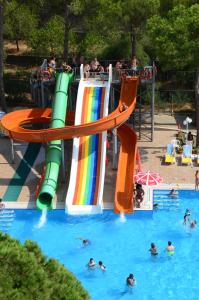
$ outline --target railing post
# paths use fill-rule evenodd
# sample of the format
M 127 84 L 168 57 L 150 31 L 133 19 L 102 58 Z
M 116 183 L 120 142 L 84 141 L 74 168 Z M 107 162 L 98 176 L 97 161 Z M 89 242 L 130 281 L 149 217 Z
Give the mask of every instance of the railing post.
M 153 61 L 153 67 L 152 71 L 153 69 L 152 84 L 152 94 L 151 109 L 151 140 L 153 143 L 154 137 L 154 111 L 155 95 L 155 72 L 156 72 L 155 68 L 155 64 Z
M 61 161 L 62 165 L 62 179 L 64 183 L 66 181 L 65 168 L 65 153 L 64 144 L 64 140 L 62 140 L 61 143 L 61 153 L 62 157 Z
M 112 132 L 113 134 L 113 158 L 112 165 L 112 169 L 115 170 L 117 169 L 117 130 L 115 127 Z

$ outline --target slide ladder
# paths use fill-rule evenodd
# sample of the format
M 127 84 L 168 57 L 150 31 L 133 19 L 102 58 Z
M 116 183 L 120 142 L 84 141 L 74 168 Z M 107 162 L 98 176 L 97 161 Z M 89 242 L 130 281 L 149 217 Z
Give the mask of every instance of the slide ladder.
M 179 195 L 173 198 L 169 195 L 170 191 L 168 190 L 154 190 L 153 193 L 153 204 L 157 204 L 157 208 L 159 209 L 170 210 L 178 210 L 179 208 L 180 203 L 179 200 Z
M 1 210 L 0 211 L 0 230 L 4 232 L 7 232 L 9 230 L 13 223 L 15 216 L 15 214 L 14 210 L 9 209 L 5 209 L 5 208 Z

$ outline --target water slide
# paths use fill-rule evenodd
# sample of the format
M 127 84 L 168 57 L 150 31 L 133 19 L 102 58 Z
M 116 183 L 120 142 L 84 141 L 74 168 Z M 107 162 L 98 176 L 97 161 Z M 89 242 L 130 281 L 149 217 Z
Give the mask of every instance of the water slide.
M 42 142 L 46 142 L 58 139 L 68 139 L 98 134 L 111 129 L 118 127 L 118 134 L 122 143 L 120 152 L 115 195 L 115 212 L 131 212 L 133 209 L 132 200 L 133 192 L 132 188 L 134 167 L 135 167 L 135 160 L 136 138 L 135 133 L 129 128 L 127 129 L 126 125 L 122 125 L 129 117 L 135 108 L 136 102 L 136 95 L 138 82 L 138 78 L 132 77 L 124 77 L 122 80 L 121 94 L 118 106 L 111 114 L 102 117 L 96 120 L 85 119 L 81 124 L 75 125 L 66 125 L 63 127 L 55 128 L 51 128 L 43 130 L 31 130 L 23 127 L 24 124 L 40 123 L 44 123 L 48 124 L 50 121 L 52 111 L 48 108 L 44 109 L 35 109 L 23 110 L 10 113 L 3 117 L 2 122 L 3 127 L 6 129 L 11 138 L 23 141 Z M 121 109 L 122 105 L 124 101 L 127 106 L 125 110 Z M 72 122 L 72 115 L 68 114 L 69 121 Z M 84 152 L 83 157 L 85 157 L 88 152 Z M 127 144 L 132 144 L 131 146 Z
M 52 208 L 54 195 L 56 190 L 60 164 L 61 160 L 61 140 L 54 140 L 49 143 L 47 150 L 46 159 L 46 165 L 44 177 L 37 197 L 36 204 L 37 208 L 42 209 L 46 208 L 48 209 Z M 63 73 L 58 73 L 56 82 L 55 95 L 55 99 L 53 103 L 52 114 L 50 128 L 60 128 L 65 126 L 66 112 L 67 108 L 68 92 L 68 87 L 73 75 L 72 73 L 68 73 L 62 72 Z
M 117 213 L 123 212 L 124 213 L 129 213 L 133 211 L 132 200 L 133 191 L 134 171 L 136 163 L 137 141 L 137 136 L 135 132 L 131 127 L 126 124 L 124 124 L 117 129 L 117 133 L 121 143 L 119 156 L 118 167 L 118 171 L 119 176 L 117 176 L 116 183 L 115 195 L 114 210 Z
M 72 164 L 71 168 L 69 186 L 66 198 L 66 211 L 71 214 L 99 213 L 102 212 L 102 199 L 104 183 L 105 168 L 106 146 L 107 131 L 103 131 L 102 133 L 84 136 L 80 138 L 74 138 L 73 145 Z M 75 125 L 81 125 L 96 121 L 108 115 L 109 96 L 112 73 L 112 70 L 110 66 L 109 73 L 109 77 L 105 81 L 94 78 L 84 79 L 83 74 L 79 85 L 76 108 L 75 121 Z

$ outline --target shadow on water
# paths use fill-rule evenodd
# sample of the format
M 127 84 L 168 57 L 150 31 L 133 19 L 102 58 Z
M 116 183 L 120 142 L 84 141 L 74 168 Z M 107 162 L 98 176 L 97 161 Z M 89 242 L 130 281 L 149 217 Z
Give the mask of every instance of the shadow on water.
M 125 285 L 124 286 L 124 287 L 120 289 L 112 288 L 109 290 L 108 291 L 108 295 L 112 297 L 111 298 L 116 300 L 121 299 L 127 299 L 125 298 L 130 297 L 129 300 L 134 293 L 135 293 L 134 289 L 136 288 L 134 287 L 129 287 Z

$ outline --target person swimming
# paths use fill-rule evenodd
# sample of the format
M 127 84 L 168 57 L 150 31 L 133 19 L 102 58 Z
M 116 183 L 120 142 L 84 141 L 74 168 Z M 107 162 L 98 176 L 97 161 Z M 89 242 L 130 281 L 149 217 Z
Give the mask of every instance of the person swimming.
M 129 275 L 126 280 L 126 285 L 129 286 L 134 286 L 135 282 L 135 278 L 133 274 L 132 273 L 130 274 Z
M 98 266 L 102 271 L 106 271 L 106 267 L 101 260 L 100 262 L 99 260 Z
M 171 189 L 171 190 L 169 194 L 170 197 L 173 198 L 177 198 L 178 197 L 178 193 L 175 189 Z
M 81 237 L 76 238 L 82 241 L 82 245 L 85 246 L 87 246 L 91 244 L 91 243 L 89 239 L 85 239 Z
M 150 254 L 154 256 L 158 255 L 157 247 L 156 247 L 154 243 L 151 243 L 151 248 L 148 250 L 152 253 Z
M 159 208 L 159 204 L 158 203 L 154 203 L 153 205 L 153 209 L 155 209 L 155 210 Z
M 197 221 L 195 220 L 191 220 L 190 223 L 190 229 L 194 229 L 196 226 L 197 225 Z
M 184 216 L 183 226 L 184 225 L 188 224 L 186 223 L 189 222 L 190 224 L 190 216 L 191 214 L 190 209 L 186 209 Z
M 87 267 L 90 269 L 92 269 L 96 267 L 96 264 L 93 258 L 90 258 L 89 263 L 88 261 Z
M 166 249 L 168 256 L 173 256 L 174 254 L 174 248 L 175 250 L 174 246 L 173 246 L 171 241 L 168 241 L 168 247 L 167 245 Z

